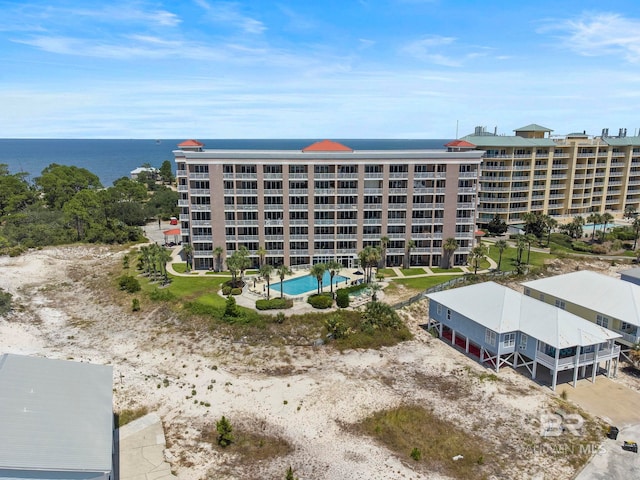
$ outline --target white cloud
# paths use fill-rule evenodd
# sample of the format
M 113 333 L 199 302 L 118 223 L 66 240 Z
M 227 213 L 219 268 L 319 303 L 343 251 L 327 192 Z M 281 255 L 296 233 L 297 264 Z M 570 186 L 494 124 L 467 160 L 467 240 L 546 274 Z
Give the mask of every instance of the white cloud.
M 429 35 L 406 45 L 401 49 L 403 53 L 423 61 L 430 62 L 439 65 L 457 67 L 461 65 L 460 60 L 450 56 L 441 53 L 442 47 L 446 47 L 452 45 L 456 39 L 452 37 L 439 36 L 435 35 Z
M 231 26 L 246 33 L 257 35 L 263 33 L 266 29 L 265 23 L 245 15 L 240 10 L 241 4 L 232 2 L 216 2 L 210 3 L 203 0 L 196 0 L 196 3 L 207 12 L 207 17 L 212 21 L 216 23 L 225 25 L 227 27 Z
M 614 55 L 624 57 L 627 61 L 635 63 L 640 61 L 640 19 L 626 18 L 619 14 L 613 13 L 586 13 L 577 18 L 559 22 L 556 20 L 539 29 L 538 33 L 556 32 L 561 41 L 561 45 L 584 56 L 605 56 Z

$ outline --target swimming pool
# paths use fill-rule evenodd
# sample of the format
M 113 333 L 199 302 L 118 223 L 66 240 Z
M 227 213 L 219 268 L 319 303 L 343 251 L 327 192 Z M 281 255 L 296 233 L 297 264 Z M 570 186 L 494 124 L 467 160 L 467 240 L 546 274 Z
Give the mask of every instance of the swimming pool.
M 317 290 L 318 286 L 318 282 L 316 278 L 310 275 L 303 276 L 287 280 L 282 283 L 283 292 L 288 295 L 297 295 L 308 292 L 313 290 Z M 334 287 L 337 286 L 345 286 L 349 278 L 339 275 L 334 275 L 333 280 Z M 324 273 L 323 280 L 323 289 L 327 290 L 330 289 L 330 283 L 331 279 L 330 274 L 328 271 Z M 270 285 L 271 289 L 279 293 L 280 291 L 280 282 Z
M 605 226 L 604 224 L 596 224 L 591 223 L 583 225 L 583 231 L 587 232 L 587 230 L 589 231 L 593 231 L 595 225 L 595 230 L 598 231 L 603 230 Z M 606 224 L 607 230 L 616 227 L 624 226 L 624 225 L 613 223 L 608 223 Z

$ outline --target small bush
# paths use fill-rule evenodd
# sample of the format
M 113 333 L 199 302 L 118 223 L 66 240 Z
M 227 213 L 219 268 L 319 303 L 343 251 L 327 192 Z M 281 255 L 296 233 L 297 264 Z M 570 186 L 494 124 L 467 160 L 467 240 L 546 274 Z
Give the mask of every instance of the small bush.
M 231 292 L 232 288 L 230 286 L 226 285 L 222 288 L 222 294 L 225 296 L 227 296 L 232 293 Z
M 325 309 L 330 308 L 333 304 L 333 300 L 330 294 L 317 294 L 309 297 L 307 302 L 317 309 Z
M 0 315 L 3 315 L 11 311 L 12 307 L 12 294 L 4 291 L 0 288 Z
M 155 288 L 157 289 L 152 290 L 150 294 L 150 298 L 155 301 L 171 301 L 175 299 L 175 296 L 167 289 L 161 289 Z
M 242 293 L 242 289 L 236 287 L 231 289 L 230 293 L 235 296 L 243 294 Z
M 341 308 L 347 308 L 349 305 L 349 293 L 344 289 L 339 289 L 336 294 L 336 305 Z
M 229 421 L 223 416 L 216 424 L 216 428 L 218 435 L 217 442 L 220 446 L 224 448 L 233 443 L 232 427 Z
M 410 455 L 413 460 L 418 461 L 420 460 L 422 455 L 420 449 L 416 447 L 414 447 L 411 452 Z
M 592 251 L 592 247 L 584 242 L 580 241 L 575 241 L 571 243 L 571 248 L 576 251 L 586 252 L 590 252 Z
M 607 248 L 603 245 L 593 245 L 591 248 L 591 252 L 595 254 L 607 254 L 608 252 Z M 620 250 L 618 249 L 617 249 L 615 250 Z
M 141 290 L 140 282 L 136 278 L 126 275 L 124 275 L 118 278 L 118 282 L 120 289 L 125 291 L 129 293 L 133 293 L 137 292 Z
M 133 299 L 132 300 L 132 311 L 135 312 L 140 311 L 140 303 L 139 299 L 135 298 Z
M 293 307 L 293 301 L 290 299 L 273 298 L 268 300 L 266 299 L 260 299 L 256 301 L 256 308 L 259 310 L 282 309 L 287 309 Z

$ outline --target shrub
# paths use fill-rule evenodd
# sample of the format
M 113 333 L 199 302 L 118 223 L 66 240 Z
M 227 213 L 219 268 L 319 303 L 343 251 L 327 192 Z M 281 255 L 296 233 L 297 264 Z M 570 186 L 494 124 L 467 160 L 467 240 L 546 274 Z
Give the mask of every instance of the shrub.
M 575 241 L 571 243 L 571 248 L 576 251 L 586 252 L 590 252 L 592 251 L 592 247 L 584 242 L 580 241 Z
M 232 287 L 228 285 L 225 285 L 222 289 L 222 294 L 225 296 L 229 296 L 227 295 L 231 294 Z
M 150 292 L 150 298 L 155 301 L 171 301 L 175 299 L 175 296 L 167 289 L 161 289 L 157 288 Z
M 333 300 L 330 294 L 316 294 L 308 297 L 308 303 L 312 305 L 315 309 L 325 309 L 330 308 L 333 304 Z
M 232 288 L 230 292 L 232 296 L 233 295 L 240 295 L 242 294 L 242 290 L 243 289 L 235 287 L 237 288 Z
M 12 294 L 4 291 L 0 288 L 0 315 L 3 315 L 11 311 L 12 307 Z
M 135 298 L 133 298 L 132 301 L 132 311 L 135 312 L 139 311 L 140 309 L 140 303 L 139 299 Z
M 224 314 L 224 317 L 230 318 L 240 317 L 241 313 L 239 309 L 233 296 L 229 295 L 226 302 Z
M 348 327 L 339 315 L 333 315 L 325 320 L 325 326 L 328 332 L 334 339 L 338 339 L 346 337 L 348 333 Z
M 591 248 L 591 252 L 597 254 L 607 254 L 608 250 L 607 249 L 604 245 L 593 245 Z
M 410 455 L 413 460 L 418 461 L 420 460 L 422 455 L 420 449 L 416 447 L 414 447 L 411 452 Z
M 339 289 L 336 294 L 336 305 L 341 308 L 347 308 L 349 305 L 349 293 L 344 289 Z
M 217 443 L 224 448 L 233 443 L 232 427 L 229 421 L 223 416 L 216 424 L 216 428 L 218 435 Z
M 266 299 L 260 299 L 256 301 L 256 308 L 259 310 L 282 309 L 287 309 L 293 307 L 293 301 L 290 299 L 273 298 L 268 300 Z
M 140 282 L 136 278 L 126 275 L 124 275 L 118 278 L 118 282 L 120 289 L 125 291 L 129 293 L 133 293 L 137 292 L 141 290 Z

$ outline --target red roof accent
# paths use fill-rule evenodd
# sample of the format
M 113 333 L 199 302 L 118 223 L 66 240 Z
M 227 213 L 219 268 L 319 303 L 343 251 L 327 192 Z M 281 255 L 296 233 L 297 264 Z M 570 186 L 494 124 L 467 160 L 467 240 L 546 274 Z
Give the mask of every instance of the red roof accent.
M 324 152 L 339 151 L 354 151 L 351 148 L 337 142 L 329 140 L 323 140 L 314 143 L 302 149 L 303 152 L 310 151 Z
M 181 229 L 177 228 L 179 229 L 172 229 L 164 231 L 163 232 L 164 235 L 167 236 L 171 236 L 180 235 L 181 233 Z
M 462 140 L 454 140 L 444 145 L 446 147 L 463 147 L 474 148 L 477 146 L 469 142 Z
M 199 147 L 204 146 L 204 144 L 196 140 L 190 139 L 178 144 L 178 147 Z
M 481 230 L 477 230 L 474 232 L 474 236 L 479 237 L 484 236 L 485 234 L 485 232 Z

